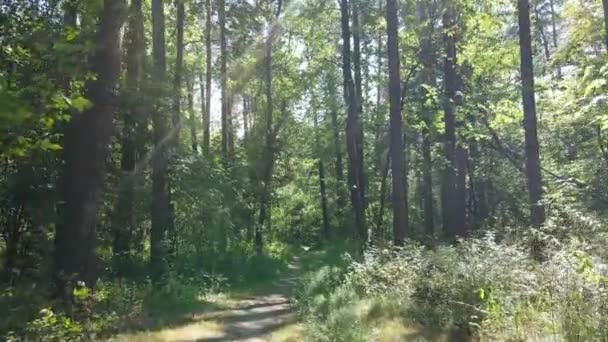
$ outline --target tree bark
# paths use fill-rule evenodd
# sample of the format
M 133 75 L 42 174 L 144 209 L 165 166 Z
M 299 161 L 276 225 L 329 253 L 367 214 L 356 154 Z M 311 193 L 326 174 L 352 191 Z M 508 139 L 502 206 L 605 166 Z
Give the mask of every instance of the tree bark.
M 538 138 L 537 133 L 537 122 L 535 98 L 533 64 L 533 60 L 530 27 L 530 6 L 528 0 L 518 0 L 519 33 L 520 43 L 521 70 L 522 90 L 522 99 L 524 110 L 525 147 L 526 161 L 526 171 L 530 205 L 531 223 L 538 226 L 543 224 L 545 220 L 545 211 L 543 201 L 543 194 L 541 168 Z
M 402 246 L 408 230 L 408 222 L 407 199 L 406 193 L 407 189 L 407 179 L 403 168 L 404 164 L 404 145 L 402 129 L 401 102 L 401 85 L 399 51 L 398 30 L 398 11 L 396 0 L 387 0 L 386 9 L 387 35 L 387 48 L 388 62 L 390 110 L 390 133 L 392 164 L 392 186 L 393 224 L 393 236 L 395 246 Z
M 343 62 L 344 98 L 348 108 L 347 112 L 346 135 L 348 157 L 348 176 L 355 230 L 355 236 L 358 241 L 364 245 L 367 243 L 367 231 L 365 215 L 364 180 L 362 165 L 362 143 L 359 141 L 360 123 L 357 106 L 357 97 L 352 78 L 351 55 L 350 41 L 351 37 L 350 30 L 349 9 L 348 0 L 341 0 L 340 5 L 343 48 L 342 58 Z
M 88 82 L 86 90 L 87 96 L 92 106 L 82 113 L 75 115 L 66 127 L 64 145 L 64 167 L 61 187 L 63 203 L 60 209 L 61 220 L 57 225 L 55 237 L 55 253 L 54 258 L 59 291 L 62 295 L 72 297 L 72 287 L 76 281 L 84 281 L 87 286 L 93 286 L 97 277 L 95 256 L 97 212 L 101 199 L 112 128 L 113 114 L 115 109 L 116 89 L 120 68 L 120 58 L 119 37 L 123 19 L 122 13 L 124 4 L 122 0 L 104 0 L 98 29 L 95 40 L 95 49 L 91 64 L 97 78 Z
M 464 153 L 457 148 L 456 128 L 456 98 L 458 90 L 458 76 L 456 72 L 456 60 L 457 56 L 456 45 L 456 37 L 455 10 L 453 0 L 444 0 L 445 7 L 443 20 L 444 26 L 444 40 L 446 55 L 444 62 L 444 112 L 445 134 L 445 151 L 447 166 L 446 165 L 445 176 L 442 192 L 442 205 L 444 230 L 450 238 L 466 235 L 466 210 L 462 210 L 462 207 L 466 202 L 463 196 L 464 192 L 459 191 L 459 176 L 462 172 L 458 167 L 463 165 L 458 162 L 458 154 Z
M 152 190 L 150 252 L 150 263 L 153 279 L 157 282 L 166 271 L 166 262 L 168 247 L 168 235 L 173 229 L 173 221 L 169 196 L 170 192 L 168 181 L 168 143 L 171 139 L 166 118 L 164 114 L 163 101 L 165 95 L 163 90 L 166 79 L 165 25 L 163 0 L 152 0 L 153 69 L 152 80 L 155 93 L 157 99 L 152 113 L 153 137 L 155 148 L 152 160 Z
M 176 0 L 177 9 L 176 18 L 176 59 L 173 84 L 174 97 L 173 98 L 173 125 L 176 130 L 174 137 L 174 148 L 176 148 L 179 140 L 179 134 L 181 127 L 181 115 L 182 85 L 184 54 L 184 19 L 185 13 L 184 4 L 184 0 Z

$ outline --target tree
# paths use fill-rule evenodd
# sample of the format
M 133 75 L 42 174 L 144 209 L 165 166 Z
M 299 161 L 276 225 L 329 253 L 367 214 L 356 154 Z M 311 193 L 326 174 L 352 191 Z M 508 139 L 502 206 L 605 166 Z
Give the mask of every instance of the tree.
M 537 122 L 534 83 L 533 60 L 530 27 L 530 5 L 528 0 L 518 0 L 518 8 L 520 51 L 520 59 L 522 90 L 522 99 L 524 111 L 525 148 L 526 162 L 526 171 L 530 210 L 530 220 L 533 225 L 542 225 L 545 220 L 545 211 L 543 201 L 542 179 L 538 137 L 537 132 Z
M 364 185 L 362 145 L 360 130 L 361 125 L 358 113 L 357 96 L 352 77 L 351 52 L 350 43 L 351 37 L 348 0 L 341 0 L 340 4 L 342 39 L 342 65 L 344 88 L 344 98 L 347 108 L 346 136 L 348 157 L 348 182 L 354 219 L 355 235 L 358 240 L 363 244 L 367 244 L 367 231 L 365 215 L 365 196 Z
M 408 227 L 407 196 L 407 182 L 405 173 L 403 168 L 404 164 L 404 144 L 402 130 L 401 103 L 401 86 L 398 31 L 398 11 L 396 0 L 387 0 L 386 7 L 388 68 L 389 80 L 390 120 L 390 145 L 392 160 L 392 188 L 393 192 L 392 196 L 393 212 L 393 236 L 395 245 L 399 246 L 403 244 Z
M 104 0 L 95 41 L 95 49 L 90 63 L 97 77 L 87 83 L 87 96 L 91 104 L 84 112 L 73 116 L 66 128 L 64 142 L 64 168 L 61 184 L 63 204 L 60 209 L 61 220 L 57 225 L 55 237 L 55 268 L 60 293 L 65 296 L 71 296 L 73 287 L 77 281 L 83 281 L 89 286 L 94 285 L 97 276 L 95 251 L 96 239 L 97 211 L 99 207 L 104 181 L 115 106 L 115 89 L 118 81 L 120 66 L 119 36 L 122 23 L 123 0 Z
M 210 0 L 206 0 L 205 33 L 206 59 L 206 71 L 205 92 L 205 96 L 200 97 L 205 99 L 205 110 L 203 112 L 203 153 L 206 157 L 209 155 L 210 145 L 210 117 L 211 95 L 212 64 L 211 34 L 211 23 L 212 9 Z M 203 91 L 202 84 L 202 74 L 201 77 L 201 96 Z
M 462 146 L 458 145 L 456 133 L 456 105 L 462 95 L 459 90 L 459 81 L 456 69 L 457 62 L 455 8 L 452 0 L 444 0 L 444 7 L 443 26 L 446 56 L 444 60 L 444 104 L 445 146 L 446 165 L 445 176 L 442 191 L 442 206 L 445 232 L 451 237 L 460 236 L 466 234 L 466 172 L 465 168 L 466 164 L 466 153 Z
M 144 72 L 145 44 L 143 15 L 142 8 L 142 0 L 133 0 L 130 4 L 128 25 L 126 37 L 127 53 L 126 60 L 126 84 L 125 101 L 127 105 L 123 113 L 123 128 L 121 146 L 121 169 L 123 174 L 119 188 L 119 192 L 115 210 L 115 215 L 113 249 L 113 255 L 118 266 L 127 260 L 132 246 L 133 233 L 136 228 L 134 203 L 135 199 L 136 162 L 137 158 L 136 136 L 139 130 L 138 126 L 143 126 L 145 122 L 144 118 L 145 114 L 141 104 Z
M 605 33 L 604 38 L 607 51 L 608 49 L 608 0 L 602 0 L 603 10 L 604 25 Z
M 429 89 L 434 83 L 434 77 L 433 73 L 435 57 L 433 50 L 433 25 L 428 15 L 428 2 L 419 0 L 416 2 L 417 10 L 420 40 L 420 46 L 418 59 L 422 66 L 420 77 L 420 82 L 422 82 L 424 91 L 424 100 L 422 118 L 423 125 L 422 130 L 422 151 L 423 163 L 422 167 L 424 223 L 425 229 L 428 234 L 433 234 L 434 230 L 434 219 L 435 211 L 434 207 L 433 188 L 432 161 L 431 146 L 432 142 L 431 129 L 433 122 L 432 114 L 433 108 L 425 104 L 433 97 Z
M 165 32 L 165 24 L 163 0 L 152 0 L 152 32 L 153 38 L 152 42 L 153 66 L 152 80 L 157 98 L 152 115 L 154 149 L 152 161 L 152 194 L 151 217 L 150 252 L 150 264 L 153 276 L 158 281 L 166 269 L 165 265 L 169 243 L 168 236 L 173 230 L 173 219 L 169 197 L 170 191 L 168 180 L 168 141 L 172 140 L 164 113 L 163 102 L 166 77 Z
M 226 35 L 225 0 L 218 0 L 219 25 L 220 27 L 220 76 L 221 98 L 221 124 L 222 140 L 221 145 L 222 153 L 226 158 L 230 150 L 229 148 L 230 142 L 230 130 L 228 118 L 229 114 L 228 102 L 227 67 Z

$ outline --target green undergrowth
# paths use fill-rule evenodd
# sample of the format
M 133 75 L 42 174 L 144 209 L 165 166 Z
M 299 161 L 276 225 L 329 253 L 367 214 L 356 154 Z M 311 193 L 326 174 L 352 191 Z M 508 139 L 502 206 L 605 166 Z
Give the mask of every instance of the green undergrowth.
M 158 284 L 153 284 L 148 278 L 104 276 L 93 289 L 81 288 L 74 290 L 74 302 L 69 305 L 52 298 L 51 288 L 38 286 L 29 279 L 0 288 L 0 340 L 17 341 L 25 340 L 46 341 L 95 340 L 122 333 L 152 330 L 183 324 L 195 314 L 217 309 L 217 303 L 207 298 L 221 294 L 231 296 L 246 292 L 251 293 L 267 287 L 288 271 L 288 265 L 301 249 L 283 244 L 275 243 L 266 246 L 264 255 L 258 256 L 253 253 L 241 252 L 206 260 L 202 263 L 191 259 L 177 259 L 174 266 Z
M 297 297 L 299 310 L 304 318 L 308 339 L 316 341 L 461 341 L 466 340 L 501 341 L 608 341 L 608 266 L 605 262 L 603 247 L 608 240 L 600 228 L 587 240 L 571 237 L 565 240 L 557 234 L 560 229 L 550 220 L 546 228 L 534 233 L 529 229 L 530 239 L 518 238 L 516 243 L 506 235 L 499 237 L 493 234 L 430 248 L 411 241 L 400 249 L 371 248 L 359 259 L 343 253 L 342 262 L 345 267 L 327 265 L 307 275 L 300 286 Z M 542 247 L 542 257 L 534 252 L 540 243 Z

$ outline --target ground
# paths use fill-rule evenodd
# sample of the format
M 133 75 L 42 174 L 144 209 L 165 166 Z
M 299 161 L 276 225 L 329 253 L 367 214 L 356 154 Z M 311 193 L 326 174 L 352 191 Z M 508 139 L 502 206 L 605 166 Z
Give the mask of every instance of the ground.
M 108 341 L 114 342 L 139 341 L 177 342 L 196 341 L 216 341 L 279 342 L 298 341 L 302 340 L 302 327 L 298 320 L 290 299 L 292 292 L 295 287 L 300 269 L 299 259 L 295 258 L 289 265 L 289 271 L 278 280 L 268 285 L 247 292 L 211 295 L 206 299 L 209 305 L 204 309 L 188 313 L 186 318 L 183 322 L 154 331 L 149 331 L 132 334 L 125 334 L 114 337 Z

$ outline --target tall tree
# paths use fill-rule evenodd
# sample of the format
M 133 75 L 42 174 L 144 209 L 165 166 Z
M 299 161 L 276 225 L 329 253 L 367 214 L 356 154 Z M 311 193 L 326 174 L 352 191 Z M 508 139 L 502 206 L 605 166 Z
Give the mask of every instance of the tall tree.
M 157 98 L 152 115 L 154 149 L 152 161 L 152 190 L 150 252 L 150 265 L 154 276 L 157 281 L 165 270 L 164 264 L 166 260 L 168 247 L 168 235 L 173 229 L 173 220 L 169 195 L 170 191 L 168 181 L 168 149 L 167 141 L 171 140 L 168 124 L 164 114 L 165 108 L 163 108 L 164 88 L 166 80 L 165 24 L 163 0 L 152 0 L 152 19 L 153 67 L 152 80 Z
M 466 193 L 463 189 L 465 185 L 460 182 L 467 177 L 463 174 L 464 170 L 458 167 L 464 164 L 459 162 L 459 158 L 465 155 L 462 147 L 458 146 L 456 134 L 456 107 L 458 100 L 462 95 L 459 91 L 459 81 L 456 66 L 457 61 L 456 38 L 455 3 L 451 0 L 444 0 L 443 33 L 445 47 L 444 72 L 444 113 L 445 135 L 445 154 L 447 163 L 445 173 L 445 177 L 442 189 L 442 207 L 445 232 L 451 237 L 460 236 L 466 234 Z
M 387 40 L 388 69 L 389 79 L 390 117 L 390 145 L 392 160 L 392 179 L 393 229 L 393 236 L 395 245 L 399 246 L 403 244 L 408 227 L 407 194 L 407 182 L 404 170 L 404 143 L 402 131 L 401 100 L 401 87 L 398 27 L 398 10 L 396 0 L 387 0 L 386 6 Z
M 230 141 L 230 129 L 228 119 L 229 111 L 228 107 L 227 70 L 226 24 L 225 5 L 225 0 L 218 0 L 218 8 L 220 32 L 220 76 L 221 98 L 221 132 L 222 136 L 221 143 L 221 147 L 224 157 L 228 156 Z
M 431 149 L 432 140 L 431 133 L 432 119 L 433 108 L 427 105 L 429 99 L 433 96 L 428 90 L 435 83 L 433 72 L 435 58 L 433 48 L 433 26 L 428 15 L 428 2 L 423 0 L 418 0 L 416 4 L 417 10 L 420 39 L 420 46 L 418 58 L 422 66 L 420 76 L 421 82 L 427 87 L 423 87 L 425 100 L 424 98 L 422 109 L 422 120 L 423 124 L 422 133 L 422 162 L 423 200 L 424 222 L 425 229 L 428 234 L 433 234 L 434 230 L 434 214 L 435 216 L 433 193 L 432 158 Z
M 336 183 L 337 203 L 339 208 L 343 207 L 345 202 L 343 192 L 344 183 L 343 160 L 340 135 L 340 130 L 338 118 L 338 107 L 335 86 L 335 79 L 333 74 L 330 70 L 327 75 L 327 95 L 328 109 L 330 113 L 332 130 L 333 144 L 335 159 L 334 163 Z
M 173 126 L 176 131 L 174 135 L 174 144 L 177 144 L 181 127 L 181 113 L 182 91 L 183 66 L 184 62 L 184 25 L 185 15 L 184 0 L 176 0 L 177 13 L 176 14 L 176 58 L 173 85 L 173 105 L 172 112 Z
M 115 212 L 113 255 L 120 271 L 120 265 L 128 256 L 132 243 L 132 236 L 135 229 L 135 213 L 134 209 L 135 193 L 135 171 L 137 155 L 136 144 L 137 127 L 144 124 L 143 120 L 144 112 L 141 102 L 145 48 L 144 25 L 142 7 L 142 0 L 133 0 L 130 6 L 127 32 L 126 37 L 127 54 L 126 59 L 126 84 L 125 101 L 127 105 L 123 113 L 123 128 L 121 146 L 121 168 L 123 176 L 121 180 Z
M 262 190 L 260 202 L 260 210 L 258 220 L 255 231 L 255 249 L 258 254 L 263 253 L 263 232 L 264 224 L 270 221 L 270 206 L 272 187 L 272 178 L 275 160 L 275 155 L 276 129 L 273 123 L 273 111 L 274 111 L 272 86 L 273 82 L 272 63 L 273 65 L 273 42 L 277 32 L 278 26 L 275 21 L 280 15 L 282 7 L 282 0 L 278 0 L 277 10 L 273 18 L 272 5 L 268 22 L 268 33 L 264 45 L 264 63 L 265 89 L 266 103 L 267 107 L 265 116 L 266 120 L 265 129 L 265 144 L 262 175 Z
M 545 220 L 545 211 L 543 201 L 542 179 L 539 146 L 537 131 L 537 121 L 535 97 L 533 65 L 533 59 L 530 26 L 530 5 L 528 0 L 518 0 L 518 12 L 521 67 L 522 97 L 524 112 L 525 145 L 526 165 L 526 172 L 531 215 L 530 218 L 532 224 L 537 225 L 543 224 Z
M 65 162 L 61 184 L 63 204 L 60 209 L 61 220 L 57 226 L 55 237 L 55 259 L 56 275 L 60 293 L 65 296 L 72 296 L 71 287 L 78 281 L 84 281 L 88 285 L 93 285 L 96 279 L 96 259 L 95 255 L 97 212 L 101 199 L 113 122 L 113 114 L 115 110 L 115 94 L 120 68 L 120 53 L 119 40 L 122 23 L 122 14 L 124 4 L 122 0 L 104 0 L 98 28 L 95 39 L 95 49 L 91 61 L 92 70 L 98 77 L 88 82 L 86 93 L 92 105 L 82 113 L 73 116 L 65 130 L 64 151 L 63 157 Z
M 357 107 L 357 96 L 352 76 L 351 53 L 350 41 L 351 37 L 349 7 L 348 0 L 340 0 L 342 40 L 342 65 L 344 88 L 344 97 L 347 108 L 346 136 L 348 156 L 348 180 L 354 220 L 355 234 L 356 238 L 363 244 L 367 243 L 367 231 L 365 215 L 365 200 L 363 166 L 362 143 L 359 139 L 359 134 L 361 125 Z
M 201 98 L 205 98 L 205 109 L 203 112 L 203 153 L 205 156 L 209 155 L 210 147 L 210 119 L 211 97 L 212 60 L 211 35 L 211 21 L 212 13 L 211 0 L 206 0 L 205 4 L 206 8 L 205 29 L 206 62 L 206 64 L 205 96 Z M 202 84 L 202 74 L 201 77 L 201 96 L 203 91 Z

